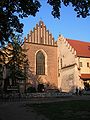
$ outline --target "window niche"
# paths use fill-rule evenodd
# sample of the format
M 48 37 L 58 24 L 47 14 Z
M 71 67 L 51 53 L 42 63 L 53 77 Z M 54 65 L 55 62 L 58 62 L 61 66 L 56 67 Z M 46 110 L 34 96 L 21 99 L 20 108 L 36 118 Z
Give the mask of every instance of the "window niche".
M 36 54 L 36 75 L 45 75 L 45 58 L 44 54 L 40 51 Z
M 82 67 L 82 62 L 79 62 L 79 66 Z
M 87 62 L 87 67 L 90 67 L 89 62 Z

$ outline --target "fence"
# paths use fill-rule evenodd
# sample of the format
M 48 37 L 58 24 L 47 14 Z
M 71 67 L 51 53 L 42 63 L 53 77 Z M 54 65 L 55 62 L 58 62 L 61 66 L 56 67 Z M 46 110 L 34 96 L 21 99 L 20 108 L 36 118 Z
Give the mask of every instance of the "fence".
M 24 101 L 31 100 L 33 98 L 38 98 L 36 99 L 41 98 L 51 98 L 64 97 L 69 97 L 73 95 L 70 93 L 31 93 L 21 94 L 17 93 L 15 94 L 4 94 L 0 96 L 0 102 L 4 102 L 8 101 L 6 102 L 10 101 L 8 102 L 13 101 Z

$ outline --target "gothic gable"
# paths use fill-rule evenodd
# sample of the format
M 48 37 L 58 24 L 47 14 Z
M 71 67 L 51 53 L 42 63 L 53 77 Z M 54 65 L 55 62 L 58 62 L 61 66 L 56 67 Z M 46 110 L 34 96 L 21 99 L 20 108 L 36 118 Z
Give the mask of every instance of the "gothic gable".
M 24 38 L 25 42 L 33 43 L 42 44 L 48 45 L 55 46 L 54 39 L 52 35 L 49 31 L 50 30 L 47 30 L 45 25 L 44 25 L 43 21 L 40 21 L 39 24 L 36 24 L 36 27 L 33 28 L 33 32 L 32 29 L 28 35 L 27 34 L 27 39 L 26 37 Z

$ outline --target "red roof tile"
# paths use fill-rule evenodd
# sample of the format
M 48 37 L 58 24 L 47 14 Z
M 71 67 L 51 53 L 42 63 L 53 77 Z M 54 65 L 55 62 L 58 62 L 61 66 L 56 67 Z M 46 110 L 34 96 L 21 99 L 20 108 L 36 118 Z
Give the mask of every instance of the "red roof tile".
M 81 74 L 81 78 L 84 79 L 90 79 L 90 74 Z
M 86 57 L 90 57 L 90 42 L 86 42 L 75 40 L 67 39 L 66 37 L 66 39 L 71 46 L 76 50 L 77 54 L 77 56 Z

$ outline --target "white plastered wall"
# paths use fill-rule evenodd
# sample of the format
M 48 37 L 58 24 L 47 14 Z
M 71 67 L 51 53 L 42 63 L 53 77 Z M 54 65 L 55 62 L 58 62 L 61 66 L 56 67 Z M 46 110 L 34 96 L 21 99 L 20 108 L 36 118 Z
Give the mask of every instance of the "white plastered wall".
M 67 40 L 61 35 L 61 37 L 60 35 L 57 42 L 58 48 L 58 57 L 60 61 L 59 64 L 60 62 L 59 66 L 60 72 L 60 77 L 58 77 L 58 83 L 60 85 L 58 85 L 60 89 L 61 87 L 62 91 L 67 92 L 74 92 L 74 91 L 77 86 L 80 87 L 81 87 L 80 75 L 78 68 L 78 59 L 76 55 L 76 52 L 68 42 L 69 41 L 65 41 Z M 62 58 L 62 62 L 61 60 Z M 61 65 L 62 63 L 62 67 Z

